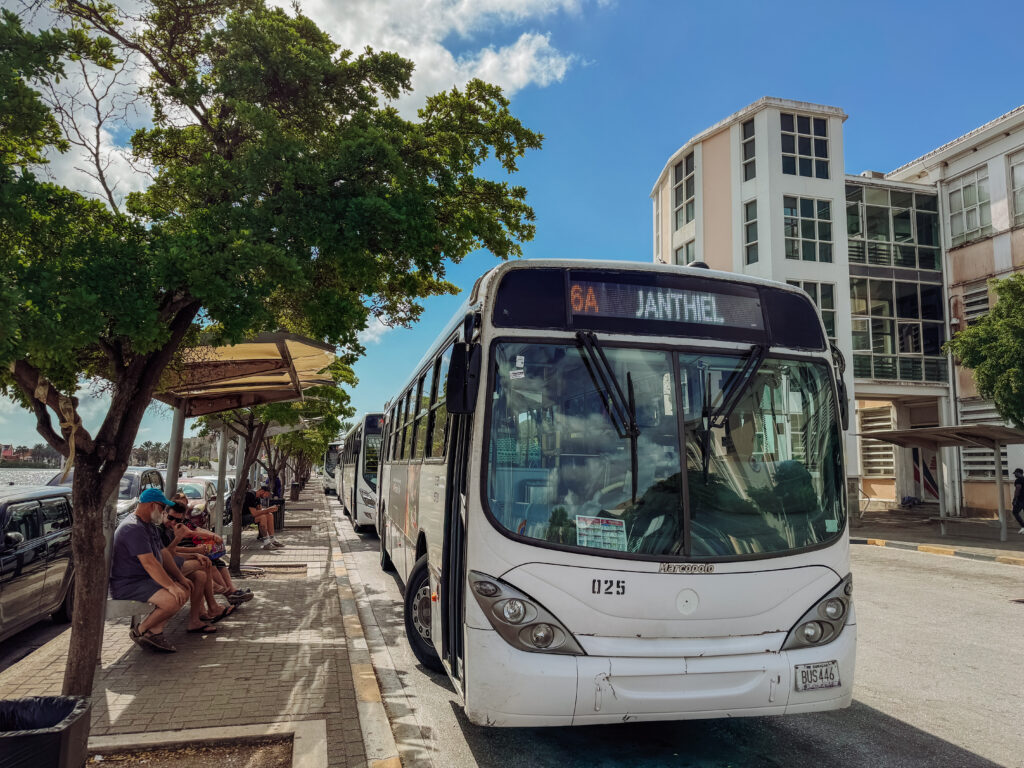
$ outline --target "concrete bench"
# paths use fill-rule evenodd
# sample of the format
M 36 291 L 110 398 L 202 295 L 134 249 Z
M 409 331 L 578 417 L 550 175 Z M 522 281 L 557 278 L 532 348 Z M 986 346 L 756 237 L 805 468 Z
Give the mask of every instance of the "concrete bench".
M 106 602 L 106 619 L 131 617 L 131 627 L 136 628 L 143 618 L 151 612 L 154 606 L 146 602 L 108 598 Z

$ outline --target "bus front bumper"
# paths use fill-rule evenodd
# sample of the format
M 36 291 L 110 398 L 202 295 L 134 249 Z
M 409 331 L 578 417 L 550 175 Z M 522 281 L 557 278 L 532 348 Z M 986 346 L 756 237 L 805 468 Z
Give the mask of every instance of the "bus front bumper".
M 837 639 L 821 647 L 769 653 L 687 658 L 574 656 L 524 652 L 511 647 L 494 631 L 467 628 L 467 661 L 466 712 L 474 724 L 504 727 L 578 725 L 625 722 L 735 717 L 802 713 L 843 708 L 851 704 L 855 661 L 856 624 L 847 625 Z M 799 668 L 825 669 L 827 662 L 836 662 L 830 671 L 838 673 L 838 685 L 797 691 Z

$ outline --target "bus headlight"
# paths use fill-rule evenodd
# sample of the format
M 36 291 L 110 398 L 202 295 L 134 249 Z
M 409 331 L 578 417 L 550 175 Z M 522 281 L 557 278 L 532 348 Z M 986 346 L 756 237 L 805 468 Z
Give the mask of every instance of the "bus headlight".
M 375 494 L 362 488 L 359 489 L 359 494 L 364 504 L 366 504 L 372 507 L 376 507 L 377 500 Z
M 849 612 L 850 596 L 852 592 L 852 575 L 847 575 L 838 585 L 817 601 L 815 605 L 801 617 L 791 630 L 781 649 L 786 650 L 816 646 L 826 644 L 836 638 L 842 630 L 846 617 Z
M 571 655 L 586 655 L 573 636 L 555 617 L 536 601 L 504 582 L 480 572 L 470 571 L 469 576 L 470 587 L 477 601 L 491 625 L 508 643 L 520 650 Z

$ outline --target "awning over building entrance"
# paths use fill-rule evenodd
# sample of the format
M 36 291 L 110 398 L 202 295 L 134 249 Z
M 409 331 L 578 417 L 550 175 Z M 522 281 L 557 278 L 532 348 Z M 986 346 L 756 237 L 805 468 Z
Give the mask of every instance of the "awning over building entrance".
M 1024 431 L 997 424 L 974 424 L 967 425 L 904 429 L 865 433 L 859 433 L 862 438 L 882 441 L 905 447 L 921 447 L 936 450 L 943 447 L 979 447 L 992 449 L 998 455 L 1003 445 L 1024 444 Z M 1007 528 L 1002 471 L 996 471 L 996 480 L 1001 541 L 1007 541 Z M 944 484 L 941 478 L 942 460 L 937 462 L 939 477 L 938 485 L 941 535 L 946 533 L 946 505 L 944 497 Z

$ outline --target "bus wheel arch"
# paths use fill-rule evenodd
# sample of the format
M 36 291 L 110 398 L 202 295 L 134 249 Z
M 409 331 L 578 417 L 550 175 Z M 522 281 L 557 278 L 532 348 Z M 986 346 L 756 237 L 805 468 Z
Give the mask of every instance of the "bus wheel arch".
M 393 572 L 395 568 L 387 548 L 387 538 L 388 532 L 386 510 L 382 504 L 378 518 L 377 529 L 379 541 L 380 567 L 384 572 Z

